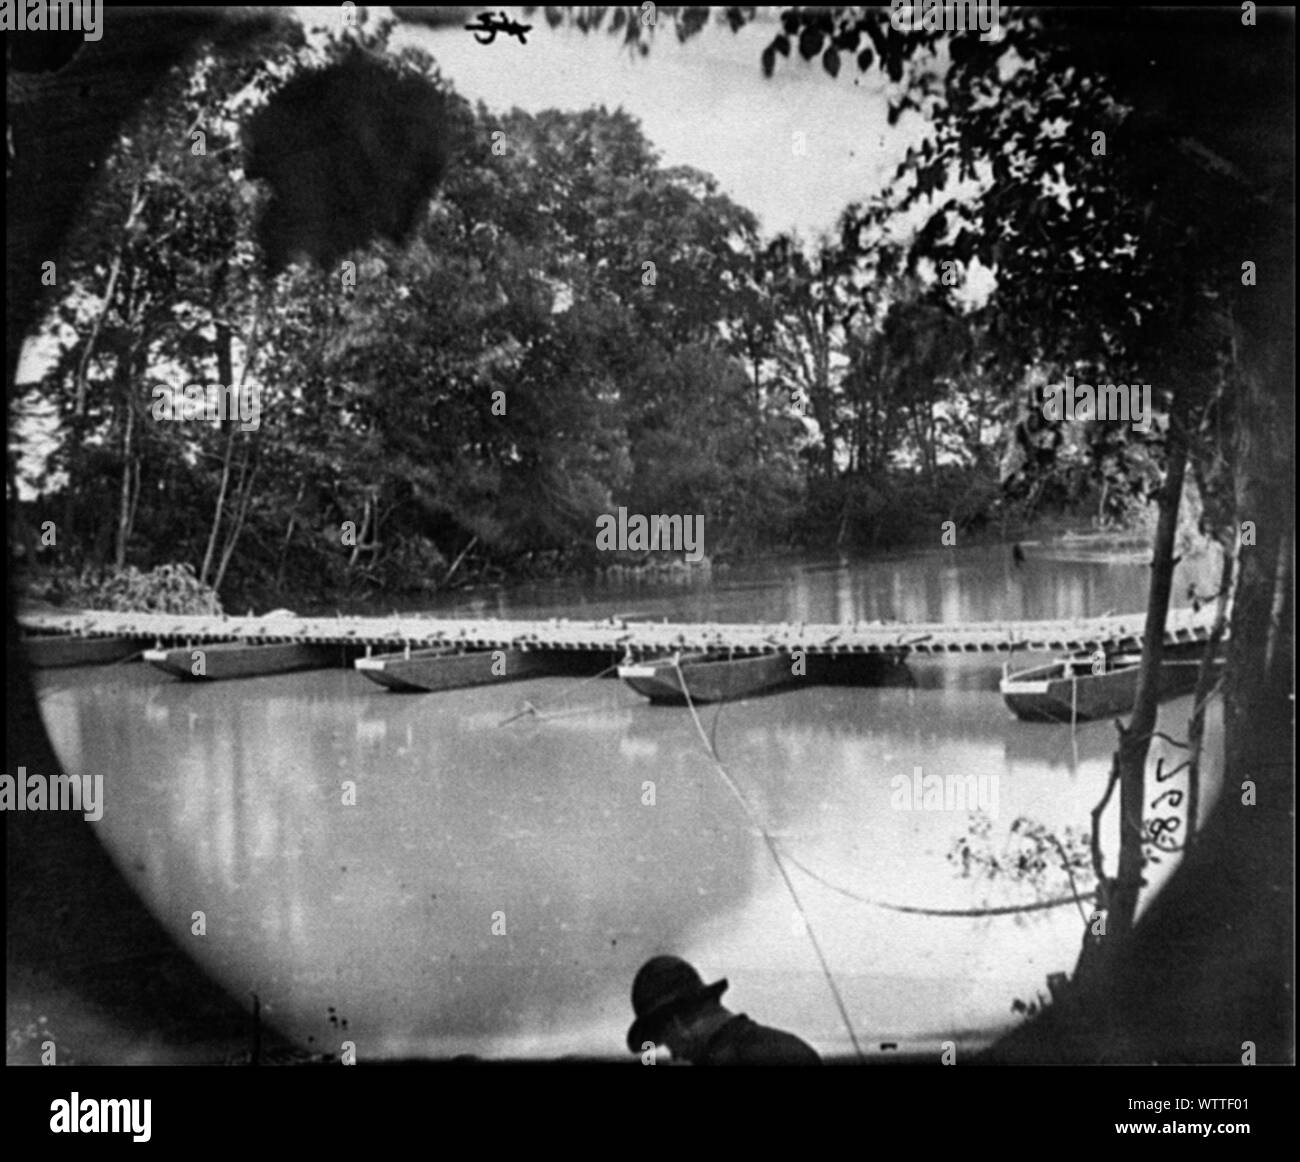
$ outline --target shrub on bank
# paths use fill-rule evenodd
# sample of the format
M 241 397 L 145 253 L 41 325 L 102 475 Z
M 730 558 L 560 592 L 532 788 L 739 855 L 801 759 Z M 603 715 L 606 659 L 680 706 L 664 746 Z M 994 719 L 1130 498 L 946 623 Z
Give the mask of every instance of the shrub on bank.
M 221 614 L 222 606 L 214 589 L 198 580 L 191 566 L 182 563 L 162 565 L 146 572 L 132 566 L 121 569 L 112 566 L 75 568 L 62 566 L 39 570 L 19 580 L 21 594 L 30 600 L 77 608 L 131 612 L 152 612 L 182 614 Z

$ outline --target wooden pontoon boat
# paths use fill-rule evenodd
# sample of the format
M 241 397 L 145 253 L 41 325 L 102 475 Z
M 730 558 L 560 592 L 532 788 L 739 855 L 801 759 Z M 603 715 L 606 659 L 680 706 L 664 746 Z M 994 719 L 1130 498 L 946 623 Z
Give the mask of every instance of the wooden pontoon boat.
M 784 652 L 732 658 L 724 654 L 698 652 L 623 663 L 618 668 L 618 674 L 629 686 L 655 703 L 680 704 L 687 702 L 683 681 L 693 703 L 732 701 L 764 693 L 808 680 L 795 675 L 791 657 Z
M 39 669 L 108 664 L 124 660 L 140 653 L 146 643 L 138 639 L 118 636 L 94 637 L 71 634 L 50 634 L 25 637 L 23 643 L 31 667 Z
M 1102 719 L 1130 713 L 1135 703 L 1141 660 L 1140 653 L 1119 653 L 1105 656 L 1103 672 L 1094 673 L 1094 655 L 1072 655 L 1046 665 L 1004 676 L 998 687 L 1007 705 L 1021 720 L 1056 723 Z M 1195 687 L 1200 665 L 1199 657 L 1175 656 L 1162 661 L 1160 693 L 1162 699 L 1190 693 Z
M 488 649 L 458 652 L 450 645 L 357 658 L 354 664 L 356 669 L 372 681 L 396 691 L 411 692 L 440 691 L 536 676 L 549 672 L 547 652 L 512 649 Z
M 326 669 L 348 664 L 356 655 L 359 647 L 295 642 L 262 644 L 239 642 L 227 642 L 193 646 L 150 649 L 144 652 L 144 660 L 181 679 L 218 680 L 259 676 L 314 669 Z

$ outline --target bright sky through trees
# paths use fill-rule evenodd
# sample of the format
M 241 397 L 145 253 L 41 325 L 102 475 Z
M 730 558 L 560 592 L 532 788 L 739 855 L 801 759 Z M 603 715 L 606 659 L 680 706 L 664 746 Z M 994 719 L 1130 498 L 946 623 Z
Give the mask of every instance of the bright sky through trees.
M 886 119 L 885 82 L 876 71 L 863 76 L 848 68 L 834 81 L 818 65 L 791 59 L 769 79 L 763 78 L 759 57 L 773 34 L 777 10 L 760 10 L 759 19 L 737 32 L 712 24 L 684 45 L 678 42 L 669 20 L 656 33 L 653 51 L 645 58 L 628 53 L 620 37 L 601 32 L 586 35 L 566 25 L 552 30 L 539 11 L 527 17 L 519 9 L 504 9 L 510 18 L 533 25 L 525 45 L 502 37 L 485 46 L 458 25 L 437 29 L 406 23 L 393 35 L 394 48 L 410 42 L 430 52 L 461 95 L 501 112 L 515 106 L 534 113 L 549 108 L 579 110 L 602 104 L 612 110 L 620 105 L 637 118 L 667 165 L 685 164 L 714 174 L 725 193 L 757 214 L 765 235 L 796 229 L 806 240 L 831 229 L 846 204 L 877 193 L 901 161 L 909 144 L 919 144 L 923 128 L 920 118 L 905 117 L 892 129 Z M 307 26 L 337 11 L 307 10 L 302 11 Z M 794 153 L 797 132 L 805 135 L 805 154 Z

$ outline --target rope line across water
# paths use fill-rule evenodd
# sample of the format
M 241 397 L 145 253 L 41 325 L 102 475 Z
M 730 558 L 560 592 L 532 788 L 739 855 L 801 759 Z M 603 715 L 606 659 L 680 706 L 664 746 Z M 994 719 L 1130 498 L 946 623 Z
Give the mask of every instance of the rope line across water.
M 724 782 L 739 802 L 752 823 L 759 832 L 768 848 L 774 863 L 802 920 L 856 1054 L 860 1061 L 866 1061 L 857 1038 L 849 1015 L 822 948 L 813 929 L 811 921 L 785 868 L 775 840 L 771 836 L 723 765 L 713 744 L 704 730 L 680 665 L 680 655 L 673 655 L 673 665 L 690 713 L 711 760 Z

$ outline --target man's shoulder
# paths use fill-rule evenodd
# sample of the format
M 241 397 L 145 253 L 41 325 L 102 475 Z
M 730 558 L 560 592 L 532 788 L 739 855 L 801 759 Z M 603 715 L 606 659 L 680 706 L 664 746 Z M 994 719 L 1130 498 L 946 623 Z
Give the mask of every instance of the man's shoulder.
M 711 1064 L 772 1064 L 777 1065 L 820 1064 L 821 1060 L 816 1051 L 795 1035 L 781 1030 L 762 1025 L 741 1014 L 722 1026 L 709 1043 L 707 1058 Z

